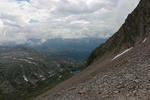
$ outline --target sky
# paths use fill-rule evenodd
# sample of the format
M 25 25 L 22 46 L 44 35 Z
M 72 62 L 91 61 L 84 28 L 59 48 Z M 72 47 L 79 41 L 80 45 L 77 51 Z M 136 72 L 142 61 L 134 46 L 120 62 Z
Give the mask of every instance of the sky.
M 21 44 L 29 41 L 29 39 L 37 39 L 41 40 L 41 44 L 42 43 L 49 39 L 54 38 L 79 38 L 92 37 L 107 38 L 117 31 L 124 22 L 128 14 L 132 12 L 139 2 L 139 0 L 0 0 L 0 44 L 6 43 L 9 42 L 14 42 L 18 44 Z

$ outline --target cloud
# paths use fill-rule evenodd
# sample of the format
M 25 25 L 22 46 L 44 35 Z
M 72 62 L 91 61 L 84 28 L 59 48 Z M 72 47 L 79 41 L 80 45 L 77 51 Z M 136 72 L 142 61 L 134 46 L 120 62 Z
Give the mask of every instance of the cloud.
M 18 1 L 23 1 L 30 2 L 30 0 L 15 0 Z
M 119 0 L 117 0 L 114 2 L 111 1 L 113 0 L 78 0 L 74 2 L 73 0 L 61 0 L 64 2 L 60 2 L 58 7 L 57 10 L 58 12 L 64 14 L 64 13 L 67 14 L 85 14 L 92 13 L 100 9 L 105 8 L 116 6 L 117 3 L 115 3 Z
M 7 42 L 13 42 L 17 43 L 17 44 L 26 42 L 30 39 L 37 39 L 41 40 L 41 43 L 46 41 L 47 39 L 60 37 L 61 38 L 72 38 L 93 37 L 107 38 L 109 37 L 115 32 L 119 29 L 120 25 L 124 23 L 125 19 L 130 12 L 136 7 L 139 1 L 140 0 L 129 0 L 131 1 L 125 0 L 0 0 L 0 44 Z
M 0 21 L 0 30 L 4 29 L 3 28 L 3 23 L 1 19 Z

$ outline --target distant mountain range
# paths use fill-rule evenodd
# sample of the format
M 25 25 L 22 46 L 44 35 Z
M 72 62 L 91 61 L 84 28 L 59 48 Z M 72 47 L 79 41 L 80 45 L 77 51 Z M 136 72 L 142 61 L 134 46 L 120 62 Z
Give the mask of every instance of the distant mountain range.
M 105 42 L 106 40 L 107 39 L 99 38 L 86 38 L 72 39 L 68 39 L 57 38 L 53 39 L 50 39 L 40 45 L 42 46 L 50 48 L 60 48 L 68 50 L 83 51 L 90 51 L 90 52 L 94 49 L 100 44 Z
M 33 39 L 28 39 L 27 42 L 21 44 L 17 44 L 14 42 L 8 42 L 1 45 L 2 46 L 14 46 L 18 45 L 29 46 L 34 47 L 39 46 L 51 48 L 59 48 L 67 50 L 85 51 L 91 51 L 96 48 L 99 44 L 103 43 L 108 39 L 98 38 L 83 38 L 71 39 L 55 38 L 50 39 L 42 41 L 44 40 L 40 39 L 37 39 L 31 38 Z
M 24 46 L 31 48 L 33 48 L 46 56 L 50 57 L 48 58 L 64 57 L 68 57 L 79 61 L 82 60 L 82 61 L 87 59 L 90 54 L 92 51 L 93 50 L 100 44 L 105 42 L 106 40 L 107 39 L 99 38 L 86 38 L 70 39 L 54 38 L 55 39 L 50 39 L 42 43 L 40 39 L 29 39 L 28 42 L 24 43 L 25 44 L 20 44 L 19 45 Z M 3 49 L 7 48 L 8 47 L 12 47 L 16 46 L 19 44 L 12 43 L 6 43 L 1 46 L 0 50 Z

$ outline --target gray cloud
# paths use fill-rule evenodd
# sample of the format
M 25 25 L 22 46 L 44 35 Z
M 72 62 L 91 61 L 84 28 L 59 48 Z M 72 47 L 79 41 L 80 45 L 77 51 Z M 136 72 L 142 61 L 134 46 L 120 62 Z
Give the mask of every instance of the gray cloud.
M 27 40 L 33 38 L 37 39 L 41 39 L 41 43 L 42 42 L 50 38 L 54 38 L 58 37 L 65 38 L 72 38 L 93 37 L 107 38 L 109 37 L 115 32 L 116 32 L 124 21 L 127 16 L 137 5 L 139 1 L 140 0 L 129 0 L 131 1 L 125 0 L 30 0 L 30 3 L 26 0 L 0 0 L 0 44 L 7 42 L 11 42 L 22 43 L 29 41 Z

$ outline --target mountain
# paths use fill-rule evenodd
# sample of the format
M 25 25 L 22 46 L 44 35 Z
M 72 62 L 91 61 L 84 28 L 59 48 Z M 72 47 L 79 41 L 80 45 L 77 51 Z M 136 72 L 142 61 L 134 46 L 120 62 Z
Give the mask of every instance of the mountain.
M 90 52 L 94 50 L 92 49 L 95 49 L 99 44 L 103 43 L 108 39 L 102 38 L 74 38 L 76 39 L 72 38 L 68 39 L 59 38 L 55 38 L 47 39 L 48 40 L 41 39 L 29 38 L 25 43 L 17 44 L 14 42 L 7 42 L 0 45 L 2 46 L 6 46 L 11 47 L 20 45 L 28 47 L 36 47 L 41 46 L 39 47 L 55 48 L 59 48 L 67 50 L 83 51 L 87 51 Z
M 129 14 L 125 22 L 118 31 L 103 44 L 96 48 L 91 54 L 88 59 L 87 63 L 88 67 L 84 70 L 66 81 L 58 85 L 54 88 L 38 96 L 33 100 L 67 100 L 150 100 L 150 63 L 150 26 L 150 0 L 141 0 L 139 4 L 133 12 Z
M 61 58 L 61 57 L 53 59 L 49 59 L 48 57 L 44 56 L 35 50 L 30 48 L 19 46 L 15 47 L 5 47 L 0 49 L 2 49 L 0 53 L 0 100 L 23 100 L 29 97 L 31 98 L 39 93 L 43 93 L 41 92 L 44 91 L 53 87 L 57 84 L 66 79 L 70 77 L 84 68 L 84 63 L 75 61 L 75 60 L 67 58 Z
M 50 48 L 60 48 L 68 50 L 83 51 L 88 51 L 90 52 L 94 50 L 92 49 L 94 49 L 100 44 L 106 41 L 106 39 L 100 38 L 86 38 L 68 39 L 57 38 L 53 39 L 50 39 L 43 43 L 42 46 L 44 46 Z
M 28 42 L 24 45 L 27 46 L 28 46 L 37 50 L 38 51 L 51 58 L 56 57 L 67 57 L 80 61 L 87 60 L 88 57 L 93 50 L 100 44 L 105 42 L 106 40 L 107 39 L 99 38 L 87 38 L 71 39 L 67 39 L 57 38 L 53 38 L 55 39 L 50 39 L 44 42 L 45 43 L 40 43 L 38 42 L 42 40 L 34 39 L 30 39 L 29 41 L 31 42 Z
M 31 38 L 33 39 L 28 39 L 27 42 L 26 42 L 22 44 L 10 43 L 6 43 L 2 44 L 2 48 L 18 46 L 24 46 L 35 49 L 36 50 L 44 55 L 49 57 L 50 58 L 62 57 L 66 57 L 80 61 L 84 61 L 87 60 L 88 57 L 93 50 L 100 44 L 105 42 L 106 40 L 107 39 L 99 38 L 85 38 L 69 39 L 56 38 L 45 40 L 37 39 Z M 1 51 L 1 47 L 0 49 Z M 42 42 L 43 41 L 45 42 Z
M 110 52 L 116 54 L 123 51 L 124 50 L 130 47 L 136 46 L 135 45 L 140 43 L 149 35 L 150 27 L 150 13 L 149 8 L 150 8 L 148 4 L 149 4 L 149 1 L 147 0 L 141 0 L 140 4 L 137 7 L 132 13 L 128 15 L 128 17 L 125 22 L 121 27 L 111 38 L 107 40 L 107 42 L 101 45 L 94 50 L 88 59 L 88 65 L 89 65 L 95 61 L 93 60 L 95 60 L 101 57 Z
M 32 47 L 35 49 L 39 52 L 48 57 L 49 58 L 65 57 L 66 57 L 77 60 L 78 61 L 85 61 L 87 59 L 91 52 L 87 50 L 88 51 L 82 51 L 78 50 L 80 51 L 72 50 L 65 49 L 59 48 L 51 48 L 38 46 L 36 47 Z

